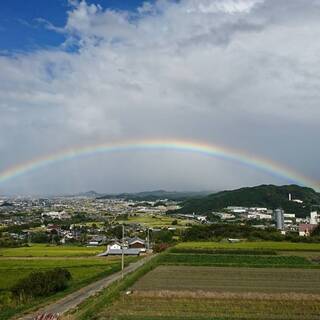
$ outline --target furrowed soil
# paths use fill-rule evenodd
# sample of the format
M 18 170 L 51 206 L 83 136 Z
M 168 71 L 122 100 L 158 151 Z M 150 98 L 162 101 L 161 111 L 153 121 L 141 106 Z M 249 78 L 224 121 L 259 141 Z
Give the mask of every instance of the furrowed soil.
M 99 316 L 99 320 L 106 319 L 133 320 L 142 319 L 146 320 L 179 319 L 197 319 L 202 320 L 217 319 L 221 320 L 228 319 L 295 320 L 301 319 L 312 320 L 320 320 L 320 270 L 314 269 L 260 268 L 233 268 L 181 266 L 160 266 L 141 278 L 132 286 L 130 295 L 122 294 L 119 299 L 104 310 Z

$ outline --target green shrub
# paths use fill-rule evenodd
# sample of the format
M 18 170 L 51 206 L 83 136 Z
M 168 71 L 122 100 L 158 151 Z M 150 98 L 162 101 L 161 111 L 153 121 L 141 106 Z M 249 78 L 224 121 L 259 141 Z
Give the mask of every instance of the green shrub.
M 41 297 L 48 296 L 52 294 L 63 290 L 67 288 L 69 280 L 71 280 L 71 273 L 66 269 L 60 268 L 56 268 L 51 270 L 45 271 L 37 271 L 30 274 L 25 278 L 20 280 L 11 290 L 14 297 L 19 300 L 26 300 L 35 297 Z

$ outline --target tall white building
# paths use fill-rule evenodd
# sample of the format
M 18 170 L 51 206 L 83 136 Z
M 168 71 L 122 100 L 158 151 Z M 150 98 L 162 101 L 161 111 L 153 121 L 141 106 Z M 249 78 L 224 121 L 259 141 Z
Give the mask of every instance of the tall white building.
M 319 219 L 318 212 L 316 211 L 312 211 L 310 214 L 310 224 L 317 224 L 319 223 Z

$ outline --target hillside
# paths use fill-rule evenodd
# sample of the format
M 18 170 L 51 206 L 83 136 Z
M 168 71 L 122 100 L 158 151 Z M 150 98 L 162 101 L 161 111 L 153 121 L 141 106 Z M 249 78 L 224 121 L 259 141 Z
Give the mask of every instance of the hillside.
M 208 196 L 189 199 L 182 203 L 182 208 L 177 212 L 182 213 L 194 213 L 203 214 L 222 209 L 228 206 L 239 206 L 250 207 L 254 206 L 265 207 L 272 209 L 280 207 L 289 213 L 295 213 L 298 217 L 302 217 L 309 215 L 312 205 L 320 205 L 320 194 L 310 188 L 293 185 L 278 186 L 272 185 L 261 185 L 254 187 L 248 187 L 230 191 L 224 191 L 208 195 Z M 303 201 L 303 204 L 298 203 L 288 200 L 288 194 L 291 193 L 293 199 L 299 199 Z
M 103 195 L 97 199 L 120 199 L 140 201 L 155 201 L 165 199 L 176 201 L 184 201 L 190 198 L 197 197 L 203 197 L 209 194 L 211 192 L 180 192 L 160 190 L 154 191 L 148 191 L 136 193 L 127 193 L 115 194 Z

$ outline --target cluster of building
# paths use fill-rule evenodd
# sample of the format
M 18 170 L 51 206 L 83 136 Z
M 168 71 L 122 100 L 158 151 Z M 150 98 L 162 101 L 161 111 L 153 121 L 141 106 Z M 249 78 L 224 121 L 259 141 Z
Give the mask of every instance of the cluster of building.
M 300 236 L 310 236 L 313 230 L 317 227 L 320 222 L 320 214 L 316 211 L 310 211 L 310 216 L 305 219 L 295 219 L 302 223 L 298 223 L 295 227 L 297 227 Z M 288 226 L 286 218 L 287 214 L 281 209 L 276 209 L 275 212 L 276 226 L 279 231 L 280 229 L 283 234 L 286 230 L 291 229 L 292 231 L 292 226 L 291 224 Z M 295 216 L 293 215 L 291 214 L 291 216 Z M 293 230 L 297 230 L 295 229 L 293 228 Z
M 138 237 L 133 237 L 135 238 L 125 238 L 121 241 L 117 240 L 117 239 L 108 244 L 107 249 L 106 251 L 98 255 L 99 256 L 106 256 L 123 255 L 121 254 L 132 256 L 137 256 L 143 254 L 147 252 L 147 249 L 150 249 L 150 245 L 149 242 L 142 239 Z
M 177 202 L 169 200 L 153 201 L 136 201 L 120 199 L 104 199 L 82 196 L 68 197 L 40 198 L 22 197 L 0 198 L 0 228 L 5 230 L 8 226 L 11 230 L 5 233 L 5 237 L 17 241 L 32 241 L 32 235 L 41 232 L 47 234 L 49 238 L 64 244 L 75 242 L 79 242 L 85 245 L 91 246 L 106 245 L 110 240 L 105 236 L 115 227 L 117 219 L 125 219 L 125 217 L 142 214 L 159 215 L 163 215 L 169 210 L 173 210 L 179 208 Z M 145 226 L 135 223 L 131 223 L 127 227 L 128 234 L 138 235 L 145 234 L 146 230 Z

